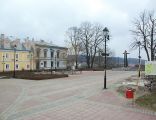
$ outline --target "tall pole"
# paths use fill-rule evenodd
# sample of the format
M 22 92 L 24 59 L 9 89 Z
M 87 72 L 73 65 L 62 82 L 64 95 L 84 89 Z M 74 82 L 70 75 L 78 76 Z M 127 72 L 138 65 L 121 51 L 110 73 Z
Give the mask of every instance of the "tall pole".
M 52 53 L 51 53 L 51 74 L 52 74 Z M 52 51 L 51 51 L 52 52 Z
M 105 47 L 105 53 L 104 54 L 105 58 L 104 61 L 105 59 L 104 66 L 104 89 L 106 89 L 106 73 L 107 65 L 106 67 L 107 63 L 106 60 L 107 62 L 106 56 L 110 54 L 107 54 L 106 51 L 106 40 L 109 40 L 109 33 L 108 35 L 109 31 L 106 26 L 103 30 L 104 37 Z
M 16 72 L 15 67 L 15 63 L 16 59 L 15 61 L 16 55 L 16 44 L 14 47 L 14 69 L 13 76 L 15 79 L 15 70 Z
M 140 72 L 141 62 L 140 49 L 140 41 L 139 44 L 139 57 L 138 55 L 139 59 L 139 75 L 138 75 L 140 78 Z
M 4 58 L 5 56 L 3 54 L 3 73 L 4 71 L 4 66 L 5 62 L 4 64 Z
M 53 51 L 51 47 L 50 49 L 50 57 L 51 63 L 50 61 L 51 65 L 51 71 L 50 69 L 52 75 L 52 51 Z
M 33 56 L 31 52 L 31 72 L 33 69 Z
M 105 36 L 105 68 L 104 81 L 104 89 L 106 89 L 106 34 Z
M 125 54 L 124 52 L 124 67 L 126 67 L 125 62 L 126 64 Z
M 126 67 L 128 67 L 128 63 L 127 56 L 127 52 L 125 55 L 126 63 Z
M 55 73 L 56 71 L 56 54 L 55 56 Z
M 30 50 L 29 54 L 30 58 L 30 71 L 32 71 L 32 55 Z

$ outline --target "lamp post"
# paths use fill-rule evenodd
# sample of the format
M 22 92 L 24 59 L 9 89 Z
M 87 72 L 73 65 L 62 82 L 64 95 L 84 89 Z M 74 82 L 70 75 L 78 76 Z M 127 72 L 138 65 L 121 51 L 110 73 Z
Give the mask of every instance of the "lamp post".
M 30 62 L 29 65 L 30 63 L 29 69 L 31 72 L 31 51 L 29 51 L 29 58 Z
M 4 58 L 5 56 L 3 54 L 3 64 L 2 62 L 3 66 L 3 73 L 4 71 L 4 64 L 5 66 Z
M 33 69 L 33 54 L 31 52 L 31 72 Z
M 104 67 L 104 89 L 106 89 L 106 72 L 107 67 L 107 63 L 106 59 L 107 61 L 106 56 L 109 56 L 110 55 L 106 53 L 106 41 L 109 40 L 109 31 L 106 26 L 103 30 L 104 37 L 105 45 L 105 53 L 102 53 L 102 56 L 105 56 L 105 57 L 104 61 L 105 59 Z
M 55 56 L 55 73 L 56 71 L 56 54 Z
M 138 55 L 139 61 L 139 70 L 138 68 L 139 72 L 138 77 L 140 77 L 140 73 L 141 61 L 140 50 L 141 42 L 139 40 L 137 43 L 139 47 L 139 57 Z
M 51 75 L 52 73 L 52 54 L 53 50 L 51 49 L 50 48 L 51 55 L 50 53 L 51 57 Z
M 15 67 L 15 63 L 16 59 L 15 61 L 16 55 L 16 47 L 18 46 L 14 45 L 14 69 L 13 76 L 15 79 L 15 70 L 16 72 Z
M 30 71 L 32 71 L 32 55 L 31 51 L 29 51 L 30 61 Z

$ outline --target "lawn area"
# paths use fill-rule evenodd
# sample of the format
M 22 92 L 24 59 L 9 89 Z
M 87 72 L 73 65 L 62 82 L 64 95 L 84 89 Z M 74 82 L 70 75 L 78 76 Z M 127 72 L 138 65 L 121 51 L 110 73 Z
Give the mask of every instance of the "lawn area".
M 155 92 L 153 91 L 154 92 L 147 91 L 143 91 L 145 90 L 141 87 L 140 86 L 137 90 L 136 92 L 135 90 L 135 96 L 136 100 L 135 98 L 135 103 L 141 107 L 143 107 L 151 110 L 156 111 L 156 90 Z M 117 88 L 117 92 L 119 92 L 119 94 L 123 96 L 124 98 L 125 96 L 125 91 L 127 87 L 130 87 L 128 86 L 120 86 Z M 136 86 L 131 86 L 132 88 Z
M 156 89 L 154 88 L 153 87 L 152 91 L 147 90 L 144 86 L 139 86 L 132 84 L 122 84 L 127 82 L 130 82 L 128 83 L 135 82 L 137 80 L 135 76 L 131 76 L 130 78 L 126 79 L 120 83 L 119 82 L 119 86 L 117 88 L 117 92 L 124 97 L 125 97 L 125 92 L 127 88 L 132 88 L 136 90 L 134 93 L 135 98 L 135 102 L 138 106 L 149 109 L 150 110 L 156 111 Z
M 41 80 L 50 79 L 59 78 L 68 77 L 68 75 L 66 74 L 59 73 L 53 74 L 55 73 L 51 74 L 49 73 L 51 72 L 37 72 L 23 71 L 17 71 L 15 75 L 15 78 L 23 79 L 34 80 Z M 3 73 L 0 73 L 0 76 L 3 76 L 5 78 L 12 78 L 13 76 L 13 72 L 7 72 Z
M 140 106 L 143 107 L 156 111 L 156 92 L 154 93 L 147 94 L 137 98 L 135 102 Z

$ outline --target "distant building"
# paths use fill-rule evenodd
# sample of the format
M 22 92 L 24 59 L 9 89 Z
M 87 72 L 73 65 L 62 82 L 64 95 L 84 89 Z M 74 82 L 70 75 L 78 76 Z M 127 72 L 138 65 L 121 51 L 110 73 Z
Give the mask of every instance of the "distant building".
M 4 37 L 6 36 L 3 34 L 1 34 L 0 39 L 0 72 L 3 71 L 13 71 L 15 66 L 15 69 L 16 70 L 39 70 L 56 69 L 65 69 L 67 66 L 67 50 L 69 50 L 65 47 L 61 47 L 50 43 L 48 43 L 43 40 L 39 41 L 35 41 L 34 39 L 30 40 L 28 37 L 23 41 L 25 42 L 21 42 L 20 39 L 12 39 L 8 37 Z M 15 61 L 15 65 L 14 64 L 14 59 Z
M 52 69 L 50 68 L 55 69 L 66 69 L 67 65 L 67 50 L 69 50 L 65 47 L 61 47 L 50 43 L 48 43 L 43 40 L 39 41 L 35 41 L 33 42 L 34 56 L 35 61 L 36 65 L 36 69 Z
M 33 66 L 33 62 L 31 60 L 31 56 L 33 56 L 33 54 L 30 49 L 25 48 L 23 44 L 21 43 L 19 39 L 12 40 L 9 38 L 4 36 L 6 35 L 2 34 L 1 33 L 0 40 L 0 72 L 5 71 L 13 71 L 14 69 L 17 70 L 27 70 L 34 69 Z

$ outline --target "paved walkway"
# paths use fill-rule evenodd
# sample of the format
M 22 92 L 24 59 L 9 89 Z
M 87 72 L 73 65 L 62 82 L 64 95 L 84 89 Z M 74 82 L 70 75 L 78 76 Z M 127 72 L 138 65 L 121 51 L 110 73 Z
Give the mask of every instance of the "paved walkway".
M 12 79 L 6 80 L 0 79 L 0 120 L 156 120 L 156 115 L 154 112 L 146 110 L 136 108 L 136 107 L 128 103 L 131 103 L 118 94 L 115 90 L 116 82 L 124 79 L 137 73 L 133 72 L 126 72 L 108 71 L 107 78 L 107 83 L 108 89 L 103 91 L 103 72 L 95 72 L 89 71 L 91 72 L 84 72 L 78 75 L 73 75 L 67 78 L 64 78 L 52 80 L 45 80 L 39 81 Z

